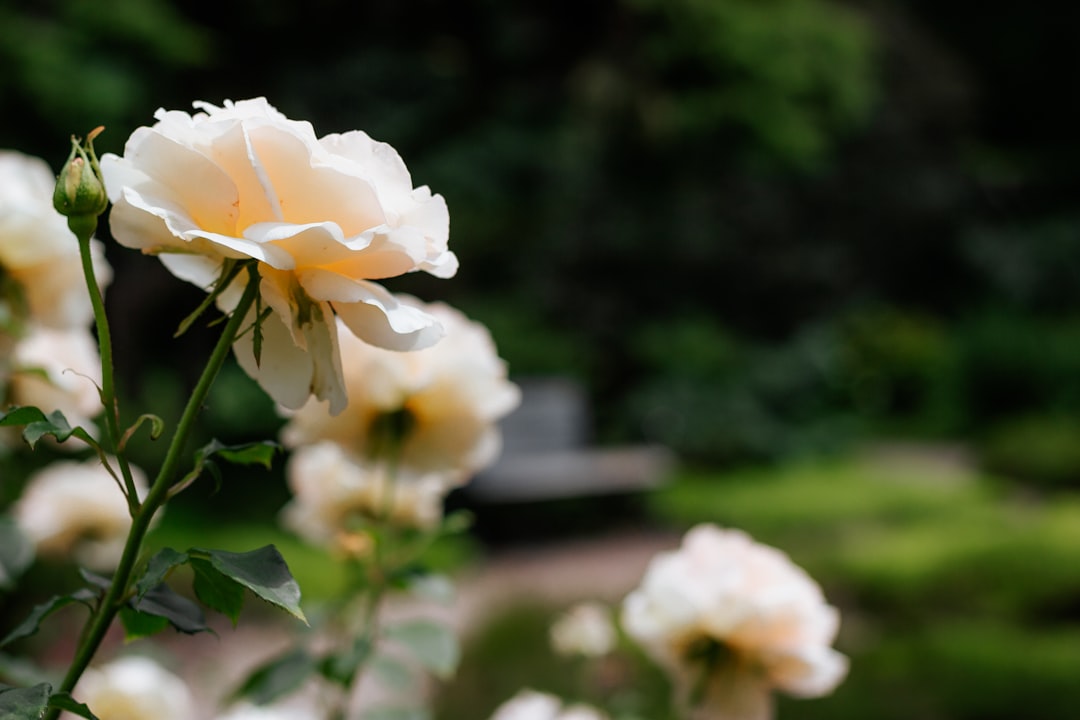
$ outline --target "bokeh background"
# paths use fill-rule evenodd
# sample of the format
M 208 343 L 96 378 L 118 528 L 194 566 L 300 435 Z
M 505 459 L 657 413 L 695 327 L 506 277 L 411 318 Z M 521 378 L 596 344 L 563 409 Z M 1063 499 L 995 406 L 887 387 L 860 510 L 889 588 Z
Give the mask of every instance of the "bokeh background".
M 425 2 L 53 0 L 0 3 L 0 145 L 63 163 L 69 135 L 106 125 L 97 149 L 118 152 L 132 129 L 152 122 L 153 110 L 262 95 L 290 117 L 310 119 L 319 135 L 359 128 L 399 149 L 416 181 L 446 196 L 461 272 L 449 282 L 417 276 L 389 282 L 390 288 L 452 303 L 489 326 L 515 378 L 570 378 L 585 393 L 589 446 L 664 445 L 679 461 L 661 488 L 595 498 L 587 489 L 560 498 L 500 506 L 463 495 L 453 501 L 476 512 L 474 544 L 449 549 L 442 562 L 465 567 L 510 546 L 609 533 L 681 529 L 698 520 L 734 525 L 783 548 L 817 577 L 848 618 L 839 646 L 853 658 L 852 678 L 831 698 L 783 708 L 786 717 L 971 719 L 1071 717 L 1080 702 L 1080 214 L 1077 207 L 1080 106 L 1068 89 L 1077 62 L 1072 38 L 1079 10 L 1045 4 L 798 0 L 645 0 Z M 116 278 L 108 291 L 124 393 L 169 420 L 177 415 L 213 333 L 196 329 L 177 344 L 171 332 L 202 296 L 145 258 L 110 244 Z M 444 718 L 482 717 L 523 683 L 567 689 L 540 631 L 551 608 L 518 608 L 477 633 L 458 682 L 442 695 Z M 278 472 L 260 472 L 180 497 L 172 527 L 221 531 L 221 518 L 268 523 L 288 495 Z M 204 434 L 237 441 L 272 436 L 281 422 L 250 380 L 228 368 L 207 411 Z M 36 460 L 15 458 L 4 470 L 11 479 Z M 527 667 L 507 656 L 529 646 Z

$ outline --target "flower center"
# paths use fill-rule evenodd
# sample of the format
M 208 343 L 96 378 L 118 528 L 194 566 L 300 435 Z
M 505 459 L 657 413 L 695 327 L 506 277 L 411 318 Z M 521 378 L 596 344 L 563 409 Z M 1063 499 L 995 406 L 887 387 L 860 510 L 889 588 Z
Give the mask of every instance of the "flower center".
M 371 424 L 369 432 L 369 456 L 375 459 L 385 459 L 396 460 L 401 448 L 408 437 L 417 424 L 417 418 L 406 406 L 398 409 L 377 414 Z

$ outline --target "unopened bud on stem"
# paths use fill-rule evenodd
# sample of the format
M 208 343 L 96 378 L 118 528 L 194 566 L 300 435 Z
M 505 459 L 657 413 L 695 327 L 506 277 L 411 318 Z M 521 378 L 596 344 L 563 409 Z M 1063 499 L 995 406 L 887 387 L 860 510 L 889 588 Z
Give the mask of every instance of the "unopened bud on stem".
M 53 198 L 53 204 L 57 211 L 68 217 L 69 227 L 78 235 L 89 236 L 96 228 L 98 216 L 107 208 L 108 200 L 97 159 L 93 149 L 93 141 L 104 128 L 99 127 L 89 133 L 84 146 L 78 138 L 72 136 L 72 149 L 68 159 L 58 177 Z

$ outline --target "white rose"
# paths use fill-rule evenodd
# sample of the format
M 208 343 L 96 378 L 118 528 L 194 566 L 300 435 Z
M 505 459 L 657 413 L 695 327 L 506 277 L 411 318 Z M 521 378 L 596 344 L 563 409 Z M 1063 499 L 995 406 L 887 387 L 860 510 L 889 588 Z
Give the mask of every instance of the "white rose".
M 566 656 L 580 655 L 588 657 L 598 657 L 610 653 L 615 646 L 617 637 L 609 609 L 600 603 L 585 602 L 575 605 L 557 619 L 550 629 L 550 638 L 552 646 L 556 653 Z
M 100 720 L 194 720 L 194 704 L 190 691 L 183 681 L 151 659 L 138 656 L 127 656 L 102 666 L 88 668 L 74 689 L 73 696 L 80 702 L 85 703 Z M 75 714 L 63 713 L 64 720 L 75 720 Z
M 13 508 L 13 516 L 20 529 L 33 543 L 38 555 L 54 557 L 73 557 L 76 562 L 92 569 L 104 571 L 114 569 L 119 560 L 131 522 L 127 503 L 117 483 L 95 457 L 87 462 L 67 461 L 54 462 L 31 476 L 25 489 Z M 147 494 L 146 476 L 136 467 L 131 467 L 133 478 L 140 498 Z
M 403 354 L 377 348 L 345 333 L 341 334 L 344 380 L 351 401 L 345 412 L 333 418 L 326 403 L 312 401 L 295 413 L 282 432 L 282 441 L 291 448 L 328 439 L 339 444 L 357 457 L 385 461 L 387 422 L 397 422 L 403 433 L 395 461 L 400 469 L 418 474 L 441 473 L 458 484 L 494 460 L 502 443 L 496 421 L 516 407 L 520 400 L 520 389 L 507 379 L 507 371 L 486 328 L 443 303 L 419 306 L 424 313 L 436 318 L 444 327 L 447 335 L 434 347 Z M 401 305 L 412 306 L 419 301 L 402 295 Z
M 627 634 L 671 672 L 684 701 L 690 701 L 691 687 L 705 687 L 704 697 L 695 699 L 697 706 L 694 716 L 714 720 L 764 720 L 772 716 L 771 690 L 775 688 L 804 698 L 829 694 L 846 676 L 848 660 L 830 647 L 838 631 L 839 613 L 825 602 L 820 586 L 782 552 L 754 542 L 743 533 L 702 524 L 688 532 L 679 550 L 661 554 L 651 561 L 640 587 L 624 600 L 622 622 Z M 702 673 L 709 673 L 706 684 L 701 686 Z
M 254 361 L 250 331 L 233 346 L 241 364 L 282 406 L 300 407 L 311 394 L 328 401 L 335 415 L 347 404 L 342 384 L 335 313 L 353 333 L 371 343 L 396 350 L 409 350 L 432 345 L 442 334 L 433 317 L 401 303 L 374 281 L 421 269 L 442 278 L 455 274 L 458 260 L 448 249 L 449 219 L 444 199 L 423 186 L 416 189 L 397 151 L 359 131 L 317 138 L 310 123 L 289 120 L 262 98 L 215 105 L 195 103 L 202 113 L 157 110 L 155 125 L 137 129 L 128 139 L 123 157 L 105 155 L 100 162 L 113 208 L 110 221 L 113 234 L 121 244 L 160 256 L 167 268 L 180 278 L 209 289 L 226 259 L 257 261 L 262 302 L 275 312 L 263 323 L 264 341 L 259 366 Z M 230 291 L 218 303 L 230 311 L 239 293 Z
M 59 409 L 72 427 L 81 426 L 94 434 L 92 419 L 103 410 L 98 389 L 101 383 L 101 362 L 96 341 L 88 329 L 56 329 L 34 327 L 16 343 L 12 353 L 9 398 L 17 406 L 36 406 L 47 414 Z
M 322 443 L 299 449 L 292 454 L 287 465 L 287 480 L 294 497 L 282 511 L 282 523 L 302 537 L 316 544 L 332 545 L 341 541 L 357 518 L 383 518 L 400 526 L 429 528 L 437 524 L 442 515 L 442 501 L 451 486 L 438 474 L 412 475 L 391 478 L 385 465 L 368 463 L 351 456 L 335 443 Z
M 497 708 L 491 720 L 606 720 L 607 716 L 594 708 L 581 704 L 564 707 L 561 700 L 553 695 L 525 689 Z

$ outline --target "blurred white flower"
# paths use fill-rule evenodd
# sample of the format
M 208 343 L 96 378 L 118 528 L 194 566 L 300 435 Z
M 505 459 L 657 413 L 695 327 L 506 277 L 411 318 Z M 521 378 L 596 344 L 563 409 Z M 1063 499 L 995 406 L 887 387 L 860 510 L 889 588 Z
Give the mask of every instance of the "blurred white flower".
M 617 637 L 609 608 L 602 604 L 591 602 L 583 602 L 574 606 L 556 619 L 550 630 L 550 638 L 552 646 L 556 653 L 565 656 L 579 655 L 589 657 L 598 657 L 610 653 L 616 645 Z
M 394 460 L 399 473 L 443 474 L 449 483 L 459 484 L 494 460 L 502 444 L 496 421 L 516 407 L 520 400 L 520 389 L 507 379 L 507 371 L 486 328 L 443 303 L 421 305 L 413 298 L 401 297 L 402 305 L 417 306 L 443 324 L 447 335 L 436 346 L 407 353 L 388 352 L 342 332 L 341 343 L 345 382 L 350 401 L 345 413 L 333 418 L 326 403 L 312 401 L 296 412 L 281 433 L 284 444 L 293 448 L 325 440 L 336 442 L 357 457 L 373 461 Z M 399 451 L 393 459 L 388 445 L 395 444 Z
M 500 705 L 490 720 L 606 720 L 607 716 L 594 708 L 581 704 L 576 704 L 564 707 L 562 702 L 558 697 L 528 689 L 521 691 L 513 698 Z
M 139 656 L 127 656 L 98 667 L 90 667 L 85 672 L 72 693 L 76 700 L 86 704 L 100 720 L 195 720 L 193 698 L 188 688 L 182 680 L 151 659 Z M 75 720 L 75 714 L 63 713 L 64 720 Z
M 429 346 L 442 335 L 436 320 L 415 308 L 402 306 L 376 280 L 421 270 L 445 278 L 456 274 L 457 258 L 448 250 L 449 220 L 445 200 L 424 186 L 414 188 L 408 170 L 395 149 L 359 131 L 317 137 L 310 123 L 288 119 L 261 97 L 217 106 L 198 101 L 196 114 L 158 109 L 154 126 L 138 128 L 127 141 L 123 157 L 106 154 L 100 163 L 113 208 L 109 220 L 114 237 L 123 245 L 157 255 L 176 277 L 210 289 L 226 260 L 257 261 L 263 305 L 273 311 L 263 323 L 264 337 L 260 363 L 255 362 L 250 331 L 233 345 L 240 363 L 278 403 L 290 408 L 300 407 L 311 395 L 328 401 L 334 414 L 346 406 L 334 314 L 356 335 L 383 347 L 404 351 Z M 234 308 L 239 294 L 229 292 L 218 300 L 225 311 Z
M 442 500 L 449 488 L 440 474 L 405 475 L 392 478 L 386 465 L 367 462 L 351 456 L 335 443 L 326 442 L 301 448 L 292 454 L 287 465 L 287 481 L 295 497 L 282 510 L 282 521 L 285 526 L 312 543 L 345 548 L 353 525 L 358 518 L 383 518 L 395 524 L 408 527 L 429 528 L 437 524 L 442 516 Z
M 8 278 L 14 281 L 14 287 L 0 285 L 0 304 L 6 304 L 8 313 L 20 314 L 17 305 L 24 303 L 32 321 L 54 328 L 86 327 L 92 319 L 92 310 L 82 270 L 77 239 L 67 226 L 67 220 L 54 209 L 52 200 L 57 176 L 43 160 L 12 151 L 0 151 L 0 280 Z M 97 282 L 103 288 L 109 281 L 112 273 L 105 259 L 102 244 L 93 240 L 91 247 Z M 22 322 L 28 318 L 10 318 Z
M 658 555 L 651 562 L 640 587 L 625 599 L 622 617 L 623 628 L 658 662 L 670 672 L 681 699 L 692 709 L 691 718 L 706 720 L 764 720 L 773 716 L 771 690 L 778 689 L 797 696 L 812 697 L 828 694 L 845 678 L 848 659 L 830 647 L 838 631 L 839 612 L 825 602 L 820 586 L 781 551 L 756 543 L 742 532 L 701 524 L 688 532 L 679 550 Z
M 85 462 L 69 461 L 54 462 L 32 475 L 21 496 L 13 506 L 12 515 L 20 529 L 33 543 L 38 555 L 52 557 L 71 557 L 78 563 L 92 569 L 106 571 L 114 568 L 119 560 L 131 522 L 126 501 L 116 482 L 95 457 Z M 133 478 L 140 497 L 146 495 L 147 483 L 144 474 L 136 467 L 132 467 Z
M 81 426 L 94 435 L 92 419 L 103 410 L 98 390 L 101 383 L 101 362 L 96 341 L 88 328 L 54 329 L 39 326 L 31 328 L 27 334 L 16 342 L 12 354 L 9 400 L 16 405 L 37 407 L 47 414 L 60 409 L 72 427 Z

